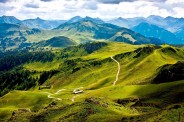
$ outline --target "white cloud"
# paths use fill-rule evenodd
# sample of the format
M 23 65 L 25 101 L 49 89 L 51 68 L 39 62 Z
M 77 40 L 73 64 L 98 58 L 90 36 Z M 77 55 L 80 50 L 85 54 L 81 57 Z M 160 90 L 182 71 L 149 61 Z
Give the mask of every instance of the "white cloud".
M 166 3 L 171 4 L 177 4 L 184 3 L 184 1 L 182 0 L 167 0 Z
M 152 0 L 131 0 L 131 2 L 116 2 L 120 0 L 110 0 L 110 2 L 103 2 L 109 0 L 44 0 L 48 2 L 46 2 L 39 0 L 10 0 L 4 3 L 0 3 L 0 15 L 8 15 L 15 16 L 20 19 L 34 18 L 39 17 L 45 19 L 68 19 L 72 17 L 77 15 L 82 16 L 100 17 L 101 18 L 110 19 L 116 17 L 127 17 L 125 18 L 135 17 L 139 16 L 146 17 L 150 15 L 159 15 L 164 17 L 169 16 L 180 17 L 184 17 L 182 13 L 184 10 L 184 1 L 182 0 L 157 0 L 159 1 L 155 2 Z M 129 1 L 127 0 L 121 0 L 124 1 Z

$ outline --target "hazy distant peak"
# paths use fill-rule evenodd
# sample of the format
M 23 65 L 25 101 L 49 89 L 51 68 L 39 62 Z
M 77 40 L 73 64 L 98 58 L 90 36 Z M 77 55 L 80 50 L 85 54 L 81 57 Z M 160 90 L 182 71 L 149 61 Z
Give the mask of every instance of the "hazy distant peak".
M 44 20 L 39 17 L 37 17 L 36 20 Z
M 156 15 L 151 15 L 146 18 L 158 18 L 163 19 L 163 17 Z

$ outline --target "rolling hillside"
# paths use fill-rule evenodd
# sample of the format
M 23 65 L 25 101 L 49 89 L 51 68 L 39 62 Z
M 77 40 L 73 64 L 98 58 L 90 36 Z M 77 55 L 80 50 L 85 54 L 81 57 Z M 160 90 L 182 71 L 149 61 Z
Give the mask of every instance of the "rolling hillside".
M 167 45 L 156 46 L 152 45 L 132 45 L 119 42 L 94 42 L 81 45 L 68 47 L 60 50 L 55 50 L 47 53 L 44 61 L 36 58 L 38 54 L 30 52 L 29 56 L 33 56 L 31 61 L 24 61 L 9 69 L 5 73 L 12 73 L 17 67 L 19 72 L 28 71 L 30 75 L 27 80 L 32 77 L 32 83 L 34 83 L 31 87 L 22 91 L 13 89 L 18 89 L 18 87 L 8 87 L 2 88 L 12 91 L 0 98 L 0 116 L 1 120 L 18 121 L 22 120 L 27 121 L 99 121 L 130 121 L 134 122 L 141 121 L 159 121 L 163 122 L 168 121 L 183 121 L 184 100 L 183 96 L 184 80 L 183 70 L 184 58 L 184 49 Z M 25 86 L 26 82 L 22 79 L 22 90 Z M 118 78 L 114 86 L 112 85 L 118 76 Z M 82 93 L 74 94 L 77 90 Z M 6 78 L 5 74 L 0 76 Z M 118 72 L 118 67 L 120 68 L 119 73 Z M 17 96 L 16 98 L 12 96 Z
M 1 45 L 0 46 L 0 50 L 5 50 L 16 49 L 28 46 L 29 44 L 26 43 L 26 36 L 36 34 L 42 32 L 38 29 L 31 29 L 25 26 L 17 24 L 12 24 L 2 23 L 4 24 L 0 24 L 0 41 Z
M 70 46 L 73 46 L 77 44 L 78 43 L 76 43 L 72 40 L 66 37 L 62 36 L 57 36 L 59 37 L 54 37 L 48 40 L 44 41 L 42 41 L 36 44 L 36 47 L 54 47 L 61 48 L 62 46 L 62 48 Z

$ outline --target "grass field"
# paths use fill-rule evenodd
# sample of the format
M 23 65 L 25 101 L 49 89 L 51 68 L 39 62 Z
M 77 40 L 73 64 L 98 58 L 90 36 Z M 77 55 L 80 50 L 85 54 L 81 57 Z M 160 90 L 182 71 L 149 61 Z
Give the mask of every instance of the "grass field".
M 46 89 L 38 90 L 38 86 L 27 91 L 20 91 L 16 90 L 12 91 L 0 98 L 0 120 L 7 120 L 10 118 L 19 121 L 21 114 L 25 120 L 28 119 L 35 121 L 100 121 L 130 121 L 134 122 L 139 121 L 167 121 L 169 122 L 178 121 L 178 117 L 173 117 L 177 115 L 179 111 L 182 117 L 182 115 L 184 100 L 181 94 L 184 93 L 184 80 L 182 79 L 175 81 L 157 84 L 153 84 L 153 80 L 161 70 L 161 67 L 167 64 L 173 65 L 179 61 L 184 62 L 184 50 L 181 48 L 174 47 L 167 45 L 158 46 L 150 45 L 132 45 L 121 43 L 109 42 L 107 45 L 91 53 L 80 54 L 85 52 L 85 50 L 77 49 L 73 55 L 72 51 L 72 47 L 68 53 L 64 52 L 58 53 L 53 61 L 44 63 L 42 62 L 31 62 L 23 64 L 24 69 L 32 71 L 34 70 L 38 72 L 54 70 L 60 71 L 47 80 L 42 86 L 51 85 L 51 89 Z M 121 70 L 120 71 L 119 78 L 115 86 L 112 86 L 115 79 L 118 67 L 116 62 L 109 57 L 112 56 L 120 63 Z M 84 92 L 80 94 L 73 94 L 73 90 L 77 88 L 84 90 Z M 61 55 L 66 53 L 69 56 L 66 58 L 60 58 Z M 19 109 L 31 110 L 30 112 L 24 113 Z M 50 93 L 52 98 L 47 97 Z M 180 121 L 184 120 L 181 116 Z M 66 89 L 59 92 L 57 92 L 62 89 Z M 13 111 L 16 113 L 12 116 Z M 172 107 L 177 105 L 180 107 Z

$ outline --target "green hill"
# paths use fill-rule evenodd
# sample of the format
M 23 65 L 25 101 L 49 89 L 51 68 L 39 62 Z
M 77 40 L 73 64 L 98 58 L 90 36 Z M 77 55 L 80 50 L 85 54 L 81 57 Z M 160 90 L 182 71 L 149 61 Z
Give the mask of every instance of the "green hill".
M 41 47 L 66 47 L 76 45 L 76 43 L 70 39 L 66 37 L 62 36 L 58 36 L 60 37 L 54 37 L 48 40 L 39 42 L 40 43 L 36 44 L 36 46 Z
M 11 67 L 5 71 L 0 73 L 4 80 L 0 82 L 3 90 L 11 90 L 8 94 L 3 95 L 0 99 L 0 116 L 1 120 L 18 121 L 100 121 L 130 121 L 134 122 L 141 121 L 159 121 L 163 122 L 168 121 L 183 121 L 184 100 L 183 95 L 184 91 L 183 70 L 184 52 L 183 48 L 176 47 L 165 45 L 160 46 L 148 45 L 132 45 L 119 42 L 94 42 L 85 44 L 77 46 L 73 46 L 58 50 L 54 50 L 51 52 L 45 52 L 47 57 L 43 55 L 44 61 L 37 59 L 37 52 L 29 52 L 30 57 L 32 60 L 18 62 L 14 67 Z M 14 86 L 3 85 L 11 81 L 18 83 Z M 23 79 L 27 77 L 18 74 L 22 72 L 29 72 L 26 80 Z M 32 78 L 32 85 L 27 84 Z M 79 91 L 82 93 L 74 94 L 74 91 Z M 12 73 L 12 79 L 8 77 Z M 23 58 L 19 57 L 21 59 L 25 59 L 25 54 Z M 17 75 L 13 72 L 17 70 Z M 19 83 L 23 87 L 18 87 Z M 116 81 L 117 74 L 119 79 Z M 10 67 L 12 64 L 7 63 Z M 16 78 L 21 79 L 23 80 L 16 80 Z M 31 87 L 26 87 L 28 85 Z M 118 74 L 119 67 L 120 69 Z
M 10 36 L 11 37 L 17 37 L 15 36 L 20 37 L 18 36 L 23 37 L 29 35 L 35 34 L 40 32 L 40 30 L 38 29 L 31 29 L 25 26 L 18 24 L 12 24 L 2 23 L 4 24 L 0 24 L 0 28 L 1 38 L 6 38 Z
M 19 49 L 23 47 L 26 47 L 30 45 L 25 41 L 27 40 L 26 36 L 36 34 L 42 32 L 38 29 L 31 29 L 25 26 L 17 24 L 12 24 L 2 23 L 4 24 L 0 24 L 0 41 L 1 45 L 0 46 L 0 50 L 4 50 Z
M 96 39 L 107 39 L 111 37 L 116 33 L 117 33 L 120 28 L 120 27 L 113 25 L 104 23 L 100 24 L 88 19 L 86 21 L 85 19 L 74 23 L 65 23 L 61 25 L 54 30 L 57 30 L 62 31 L 66 33 L 66 35 L 71 36 L 75 39 L 75 38 L 81 42 L 85 41 L 81 39 L 79 38 L 82 37 L 88 41 L 92 41 Z

